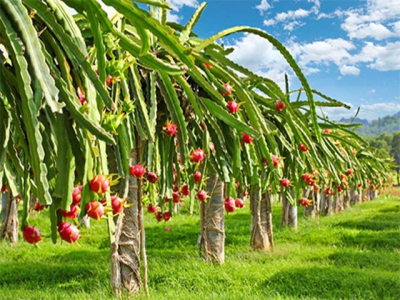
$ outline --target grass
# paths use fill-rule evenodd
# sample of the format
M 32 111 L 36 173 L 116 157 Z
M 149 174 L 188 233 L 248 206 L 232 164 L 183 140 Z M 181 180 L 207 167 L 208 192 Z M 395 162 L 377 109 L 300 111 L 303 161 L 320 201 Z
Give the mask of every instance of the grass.
M 400 198 L 395 196 L 381 196 L 373 201 L 357 205 L 340 214 L 314 219 L 299 218 L 299 228 L 297 233 L 280 226 L 280 203 L 274 203 L 274 227 L 275 249 L 274 253 L 254 252 L 249 248 L 249 230 L 250 218 L 248 208 L 226 215 L 226 263 L 222 265 L 207 265 L 199 255 L 196 246 L 200 220 L 197 216 L 177 215 L 168 223 L 157 223 L 152 215 L 145 218 L 149 272 L 149 287 L 152 299 L 400 299 Z M 28 244 L 21 239 L 17 247 L 12 247 L 6 242 L 0 243 L 0 299 L 113 299 L 109 281 L 109 253 L 105 221 L 93 222 L 91 229 L 81 229 L 82 238 L 77 246 L 61 243 L 54 245 L 50 242 L 46 213 L 30 217 L 30 224 L 40 228 L 45 239 L 38 248 Z M 139 299 L 146 299 L 146 295 L 139 295 Z M 171 227 L 172 231 L 166 231 L 165 227 Z

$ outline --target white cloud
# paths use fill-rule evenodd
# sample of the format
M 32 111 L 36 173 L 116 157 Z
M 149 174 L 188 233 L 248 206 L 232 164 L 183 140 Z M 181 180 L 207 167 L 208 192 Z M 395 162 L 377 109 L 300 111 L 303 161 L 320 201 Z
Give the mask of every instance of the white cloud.
M 103 2 L 99 1 L 98 1 L 103 9 L 107 14 L 109 18 L 117 11 L 113 8 L 115 7 L 105 5 Z
M 264 26 L 271 26 L 276 24 L 276 21 L 273 19 L 266 19 L 268 20 L 264 20 L 263 23 Z
M 388 116 L 400 111 L 400 104 L 398 101 L 397 103 L 393 102 L 380 102 L 380 103 L 361 105 L 360 108 L 360 112 L 359 116 L 366 119 L 371 120 L 377 119 L 380 117 Z
M 368 68 L 380 71 L 393 71 L 400 70 L 400 41 L 396 42 L 390 42 L 383 44 L 376 44 L 372 42 L 365 42 L 361 49 L 357 51 L 356 45 L 352 42 L 340 38 L 338 39 L 327 39 L 310 43 L 297 43 L 292 41 L 288 44 L 288 48 L 300 66 L 306 74 L 316 73 L 319 67 L 324 66 L 328 66 L 332 64 L 336 65 L 343 76 L 352 75 L 356 76 L 360 74 L 360 64 L 365 64 Z
M 308 0 L 308 2 L 314 3 L 315 7 L 319 8 L 320 6 L 320 1 L 318 0 Z
M 351 56 L 349 50 L 355 49 L 355 45 L 351 42 L 340 38 L 336 39 L 326 39 L 322 41 L 318 41 L 306 44 L 293 43 L 289 46 L 290 52 L 296 56 L 300 66 L 305 67 L 311 63 L 326 65 L 333 63 L 338 66 L 342 66 Z
M 265 78 L 268 78 L 272 80 L 284 91 L 285 87 L 285 74 L 287 74 L 287 69 L 284 67 L 286 66 L 278 65 L 277 66 L 270 69 L 266 71 L 260 71 L 256 72 L 256 74 Z M 289 84 L 290 86 L 291 81 L 291 77 L 289 76 L 288 75 Z
M 283 27 L 285 30 L 292 31 L 298 27 L 306 24 L 297 20 L 302 19 L 309 17 L 311 13 L 314 14 L 319 15 L 320 1 L 318 0 L 308 0 L 308 2 L 313 3 L 313 5 L 310 10 L 305 10 L 307 9 L 300 8 L 296 10 L 290 10 L 286 12 L 281 12 L 277 14 L 274 18 L 265 20 L 263 21 L 264 26 L 268 26 L 275 25 L 278 23 L 283 23 Z M 262 0 L 261 4 L 264 3 L 264 0 Z
M 317 73 L 322 66 L 328 66 L 332 64 L 336 65 L 343 76 L 350 75 L 358 76 L 360 73 L 360 64 L 365 64 L 368 68 L 380 71 L 392 71 L 400 70 L 400 41 L 396 42 L 388 42 L 384 44 L 376 44 L 372 42 L 365 42 L 361 49 L 357 51 L 356 45 L 351 41 L 340 38 L 336 39 L 327 39 L 310 43 L 300 43 L 292 41 L 288 42 L 287 46 L 290 52 L 294 57 L 306 75 Z
M 340 73 L 345 76 L 347 75 L 351 75 L 358 76 L 360 73 L 360 69 L 354 66 L 344 65 L 339 68 L 340 69 Z
M 178 23 L 182 20 L 182 16 L 181 16 L 174 14 L 169 10 L 167 12 L 167 20 L 171 22 Z
M 319 13 L 317 16 L 317 20 L 324 19 L 331 19 L 335 17 L 335 14 Z
M 390 24 L 393 28 L 393 30 L 396 35 L 400 35 L 400 21 L 398 21 Z
M 400 70 L 400 41 L 396 42 L 388 42 L 384 44 L 378 44 L 368 41 L 365 42 L 360 50 L 358 50 L 355 43 L 341 38 L 336 39 L 327 39 L 310 43 L 300 43 L 292 41 L 288 42 L 287 46 L 290 52 L 294 57 L 306 75 L 313 73 L 317 73 L 322 66 L 328 66 L 332 64 L 336 65 L 343 76 L 350 75 L 358 76 L 361 72 L 360 65 L 364 65 L 371 69 L 382 71 L 393 71 Z
M 368 21 L 384 21 L 398 18 L 400 15 L 400 6 L 398 0 L 367 0 L 367 13 L 362 17 Z
M 364 45 L 360 51 L 356 54 L 355 54 L 348 60 L 352 63 L 360 63 L 373 62 L 377 54 L 376 48 L 373 42 L 368 42 L 367 40 L 364 44 Z
M 400 103 L 392 102 L 379 102 L 381 103 L 369 104 L 361 105 L 359 113 L 357 117 L 362 119 L 366 119 L 370 121 L 385 117 L 385 116 L 392 115 L 400 110 Z M 349 118 L 354 117 L 356 113 L 358 108 L 348 103 L 345 103 L 352 107 L 350 110 L 344 108 L 336 107 L 324 107 L 323 110 L 324 114 L 329 117 L 329 119 L 338 121 L 342 118 Z
M 395 26 L 392 31 L 388 27 L 390 26 L 390 22 L 399 20 L 400 16 L 400 6 L 398 0 L 368 0 L 364 9 L 350 9 L 346 11 L 337 11 L 336 14 L 341 17 L 346 18 L 341 26 L 343 30 L 345 30 L 350 38 L 361 39 L 368 37 L 378 40 L 382 40 L 394 36 L 400 36 L 400 33 Z
M 341 12 L 346 16 L 351 19 L 349 21 L 357 23 L 363 23 L 376 22 L 380 23 L 385 22 L 391 20 L 395 20 L 399 18 L 400 12 L 400 8 L 398 0 L 367 0 L 366 3 L 365 8 L 351 9 Z
M 313 67 L 307 66 L 303 68 L 302 71 L 304 74 L 305 75 L 310 75 L 316 73 L 318 73 L 322 70 L 319 68 Z
M 306 24 L 303 22 L 295 21 L 291 21 L 293 22 L 290 22 L 284 25 L 284 29 L 289 31 L 293 31 L 294 29 L 304 25 Z
M 301 68 L 305 75 L 318 73 L 330 66 L 335 66 L 340 73 L 339 80 L 345 76 L 358 76 L 364 67 L 381 71 L 400 70 L 400 42 L 384 41 L 388 38 L 400 36 L 400 0 L 368 0 L 357 9 L 352 8 L 345 11 L 341 10 L 326 14 L 319 11 L 321 7 L 320 0 L 306 0 L 313 5 L 310 9 L 301 8 L 278 13 L 273 17 L 264 20 L 264 26 L 280 25 L 287 31 L 291 31 L 305 24 L 312 15 L 316 19 L 339 17 L 343 22 L 341 27 L 347 34 L 350 39 L 342 38 L 328 38 L 311 42 L 297 41 L 295 37 L 283 42 Z M 275 80 L 272 76 L 282 77 L 285 72 L 292 72 L 282 56 L 267 41 L 252 35 L 247 35 L 235 42 L 234 46 L 235 50 L 231 58 L 256 73 L 265 75 Z M 270 9 L 272 1 L 261 0 L 256 8 L 263 12 Z M 277 71 L 272 71 L 272 68 L 277 68 Z
M 197 1 L 198 0 L 171 0 L 169 1 L 171 5 L 173 10 L 178 11 L 184 6 L 195 7 L 196 7 L 199 5 Z
M 338 67 L 342 75 L 351 75 L 356 76 L 360 74 L 360 69 L 355 65 L 360 59 L 352 61 L 350 51 L 356 49 L 352 42 L 341 39 L 327 39 L 325 40 L 302 44 L 291 41 L 287 43 L 286 47 L 298 63 L 305 75 L 317 73 L 321 71 L 321 67 L 333 64 Z M 280 53 L 266 40 L 251 34 L 247 34 L 240 39 L 235 41 L 232 46 L 234 50 L 230 57 L 233 60 L 256 73 L 268 76 L 270 78 L 277 80 L 271 76 L 279 74 L 281 78 L 285 72 L 290 73 L 291 71 L 286 61 Z M 275 72 L 270 71 L 274 68 L 278 70 Z M 373 64 L 373 58 L 368 61 Z
M 180 23 L 181 19 L 182 21 L 182 16 L 181 16 L 177 14 L 183 6 L 187 6 L 195 8 L 199 5 L 197 0 L 170 0 L 169 3 L 171 4 L 172 10 L 168 10 L 167 13 L 167 20 L 171 22 Z
M 322 116 L 325 116 L 332 120 L 338 121 L 342 118 L 349 118 L 354 117 L 355 113 L 356 113 L 356 109 L 353 108 L 351 103 L 344 103 L 351 107 L 351 109 L 347 109 L 342 107 L 321 107 L 317 109 L 317 113 Z
M 254 72 L 260 71 L 265 68 L 270 68 L 272 64 L 276 66 L 279 65 L 287 65 L 286 61 L 282 56 L 279 51 L 274 48 L 267 40 L 260 37 L 256 35 L 250 34 L 246 34 L 232 45 L 231 45 L 234 49 L 233 53 L 229 55 L 230 59 L 231 59 L 248 68 Z
M 260 4 L 255 7 L 256 9 L 260 11 L 260 14 L 262 14 L 270 8 L 271 8 L 271 5 L 266 1 L 268 0 L 262 0 Z
M 378 45 L 371 45 L 372 51 L 375 53 L 374 62 L 368 65 L 368 67 L 381 71 L 400 70 L 400 42 L 396 42 L 394 43 L 388 43 L 384 46 Z
M 372 23 L 356 24 L 352 24 L 350 25 L 345 23 L 341 27 L 347 31 L 348 31 L 348 36 L 351 38 L 363 39 L 368 37 L 373 38 L 377 40 L 381 40 L 386 39 L 395 35 L 395 33 L 390 31 L 387 27 L 379 23 Z
M 256 35 L 251 34 L 247 34 L 235 41 L 233 45 L 229 45 L 235 50 L 229 55 L 229 58 L 247 68 L 258 75 L 269 78 L 273 80 L 282 87 L 284 87 L 284 73 L 290 73 L 289 65 L 278 50 L 270 43 L 266 40 Z
M 101 6 L 102 8 L 106 13 L 109 18 L 117 11 L 114 8 L 114 7 L 106 5 L 100 0 L 96 0 Z M 70 14 L 74 15 L 78 13 L 77 12 L 76 10 L 72 8 L 67 5 L 66 6 L 67 10 Z
M 299 9 L 294 11 L 293 10 L 286 12 L 278 13 L 275 18 L 278 21 L 284 21 L 288 19 L 293 19 L 304 18 L 308 16 L 312 12 L 303 9 Z
M 388 43 L 381 45 L 374 44 L 373 42 L 366 42 L 360 52 L 352 57 L 350 61 L 354 63 L 361 63 L 359 62 L 369 63 L 367 66 L 372 69 L 381 71 L 400 70 L 400 42 Z

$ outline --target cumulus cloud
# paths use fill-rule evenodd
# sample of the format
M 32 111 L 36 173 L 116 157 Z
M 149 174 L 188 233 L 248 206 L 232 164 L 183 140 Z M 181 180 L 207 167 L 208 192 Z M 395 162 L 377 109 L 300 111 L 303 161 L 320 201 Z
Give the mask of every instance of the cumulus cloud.
M 271 5 L 266 1 L 268 0 L 262 0 L 260 4 L 255 7 L 258 11 L 259 10 L 261 15 L 270 8 L 271 8 Z
M 105 4 L 100 0 L 96 0 L 100 5 L 104 11 L 105 11 L 109 18 L 110 17 L 117 11 L 111 6 L 109 6 Z M 72 14 L 77 14 L 77 12 L 76 10 L 72 8 L 67 5 L 67 11 Z
M 340 67 L 340 73 L 345 76 L 347 75 L 351 75 L 358 76 L 360 73 L 360 69 L 354 66 L 344 65 Z
M 273 19 L 267 19 L 263 21 L 263 25 L 267 26 L 271 26 L 276 24 L 276 21 Z
M 314 3 L 315 7 L 318 7 L 319 9 L 320 5 L 320 1 L 318 0 L 308 0 L 308 2 Z
M 344 21 L 341 26 L 343 30 L 345 30 L 350 38 L 361 39 L 368 37 L 378 40 L 382 40 L 389 37 L 400 36 L 400 32 L 395 28 L 389 28 L 391 21 L 397 21 L 400 17 L 400 6 L 398 0 L 368 0 L 364 9 L 350 9 L 346 11 L 337 11 L 337 16 L 344 17 Z
M 171 22 L 178 23 L 182 20 L 182 16 L 180 16 L 176 14 L 175 14 L 168 10 L 167 13 L 167 20 Z
M 293 31 L 294 29 L 304 25 L 306 24 L 303 22 L 297 21 L 293 21 L 291 22 L 290 22 L 284 25 L 284 29 L 289 31 Z
M 171 4 L 172 10 L 173 11 L 169 10 L 167 12 L 167 20 L 173 22 L 178 23 L 182 20 L 182 16 L 181 16 L 177 14 L 182 8 L 184 6 L 194 7 L 194 8 L 198 6 L 199 4 L 197 0 L 170 0 L 169 3 Z
M 376 44 L 370 41 L 364 43 L 361 50 L 357 54 L 353 55 L 349 61 L 353 63 L 367 63 L 367 67 L 380 71 L 393 71 L 400 70 L 400 42 L 388 42 L 384 44 Z
M 379 102 L 381 103 L 369 104 L 364 104 L 360 106 L 360 115 L 359 113 L 360 118 L 364 118 L 370 120 L 372 120 L 389 115 L 392 115 L 397 112 L 400 111 L 400 103 L 398 102 Z
M 349 76 L 347 75 L 357 76 L 360 74 L 360 70 L 356 65 L 359 61 L 359 59 L 353 60 L 353 53 L 356 49 L 356 45 L 352 42 L 341 38 L 335 39 L 329 39 L 307 43 L 300 43 L 292 41 L 288 44 L 288 48 L 306 75 L 320 72 L 323 67 L 327 67 L 333 65 L 335 65 L 343 76 Z
M 344 103 L 351 107 L 350 109 L 347 109 L 343 107 L 321 107 L 317 109 L 317 113 L 321 116 L 324 116 L 331 120 L 338 121 L 342 118 L 349 118 L 354 117 L 355 114 L 357 109 L 353 108 L 351 103 Z
M 396 21 L 398 22 L 394 22 L 389 25 L 393 27 L 393 30 L 396 35 L 400 35 L 400 21 Z
M 281 12 L 277 14 L 274 18 L 268 19 L 263 22 L 264 26 L 268 26 L 275 25 L 279 23 L 283 23 L 283 27 L 285 30 L 292 31 L 300 26 L 304 25 L 304 21 L 303 23 L 298 20 L 306 18 L 313 13 L 318 15 L 320 4 L 319 0 L 307 0 L 314 4 L 310 10 L 305 10 L 307 9 L 300 8 L 296 10 L 290 10 L 286 12 Z
M 199 5 L 198 1 L 196 0 L 170 0 L 169 2 L 171 5 L 173 11 L 178 12 L 183 6 L 196 7 Z M 111 6 L 108 6 L 103 3 L 102 0 L 97 0 L 105 11 L 109 17 L 117 11 Z M 169 10 L 167 13 L 167 17 L 169 21 L 175 22 L 179 22 L 182 18 L 182 17 L 172 13 Z M 75 12 L 75 11 L 71 9 L 71 11 Z
M 400 41 L 394 42 L 388 42 L 379 44 L 369 41 L 362 43 L 362 45 L 357 45 L 351 41 L 340 38 L 336 39 L 328 39 L 307 43 L 302 43 L 291 41 L 286 44 L 288 48 L 306 75 L 319 72 L 320 68 L 324 66 L 336 65 L 342 76 L 352 75 L 357 77 L 361 71 L 360 67 L 365 66 L 371 69 L 379 71 L 396 71 L 400 70 Z
M 276 66 L 271 65 L 272 68 L 265 70 L 261 71 L 257 71 L 256 74 L 265 78 L 268 78 L 272 80 L 284 91 L 286 82 L 285 81 L 285 75 L 288 75 L 289 86 L 291 85 L 292 81 L 292 77 L 288 74 L 288 70 L 286 66 L 280 64 L 276 64 Z
M 380 71 L 395 71 L 400 70 L 400 41 L 396 42 L 389 42 L 382 44 L 377 44 L 366 41 L 359 51 L 353 42 L 338 38 L 340 39 L 327 39 L 310 43 L 297 43 L 292 41 L 288 46 L 290 52 L 294 55 L 300 66 L 304 69 L 306 73 L 311 74 L 308 70 L 312 70 L 314 74 L 318 66 L 328 66 L 332 64 L 336 65 L 343 76 L 352 75 L 356 76 L 360 74 L 360 69 L 358 65 L 365 64 L 368 68 Z
M 355 49 L 355 45 L 351 42 L 340 38 L 336 39 L 326 39 L 321 41 L 317 41 L 310 43 L 293 43 L 288 47 L 291 51 L 297 58 L 300 65 L 304 67 L 311 63 L 329 65 L 327 64 L 333 63 L 340 66 L 352 56 L 348 51 Z
M 334 13 L 327 14 L 327 13 L 320 12 L 319 14 L 318 12 L 317 19 L 317 20 L 324 19 L 330 19 L 335 18 L 336 14 Z
M 367 21 L 384 21 L 393 19 L 397 19 L 400 15 L 400 8 L 398 0 L 368 0 L 367 3 L 366 13 L 361 17 Z
M 392 102 L 379 102 L 381 103 L 369 104 L 361 105 L 359 113 L 357 117 L 362 119 L 366 119 L 370 121 L 385 117 L 385 116 L 392 115 L 400 110 L 400 103 Z M 357 111 L 358 107 L 356 107 L 351 104 L 347 103 L 351 107 L 350 110 L 344 108 L 338 107 L 324 107 L 323 112 L 329 119 L 338 121 L 342 118 L 350 118 L 355 116 Z
M 184 6 L 195 7 L 196 7 L 199 5 L 197 0 L 170 0 L 170 4 L 171 4 L 173 10 L 178 11 Z
M 343 29 L 348 32 L 348 36 L 353 39 L 354 38 L 361 39 L 368 38 L 372 38 L 377 40 L 381 40 L 386 39 L 390 37 L 395 36 L 395 33 L 390 31 L 387 27 L 382 24 L 378 23 L 365 23 L 357 24 L 351 23 L 347 20 L 342 26 Z
M 104 11 L 107 13 L 108 17 L 112 16 L 116 11 L 114 8 L 115 7 L 108 6 L 104 4 L 104 3 L 100 1 L 101 2 L 99 2 Z
M 312 16 L 317 20 L 335 18 L 342 22 L 341 27 L 349 38 L 328 38 L 309 42 L 296 40 L 295 36 L 283 42 L 302 69 L 306 75 L 318 73 L 330 66 L 335 66 L 340 73 L 340 78 L 347 76 L 358 76 L 364 67 L 380 71 L 400 70 L 400 41 L 387 40 L 400 35 L 400 9 L 399 0 L 367 0 L 364 5 L 359 5 L 357 9 L 339 10 L 325 13 L 321 11 L 321 4 L 319 0 L 308 0 L 309 4 L 297 9 L 279 12 L 275 15 L 265 19 L 263 25 L 268 26 L 274 26 L 279 25 L 287 31 L 292 31 L 301 26 L 305 25 Z M 235 50 L 231 58 L 252 70 L 270 76 L 280 76 L 285 72 L 290 71 L 281 55 L 266 41 L 251 35 L 247 35 L 234 43 Z M 261 0 L 256 7 L 261 13 L 271 9 L 273 1 Z M 278 72 L 272 72 L 272 67 L 277 68 Z
M 292 41 L 287 42 L 286 46 L 301 68 L 305 75 L 308 75 L 320 72 L 322 67 L 332 65 L 336 65 L 342 76 L 358 76 L 361 70 L 356 66 L 361 60 L 365 60 L 366 55 L 362 55 L 357 59 L 352 59 L 352 51 L 356 49 L 355 45 L 350 41 L 339 38 L 340 39 L 327 39 L 310 43 L 300 43 Z M 286 61 L 281 54 L 266 40 L 252 34 L 248 34 L 237 40 L 231 45 L 234 50 L 230 57 L 233 60 L 249 69 L 257 74 L 264 75 L 275 80 L 280 80 L 285 72 L 290 73 L 291 71 Z M 379 52 L 376 48 L 374 54 L 370 53 L 368 61 L 371 65 L 382 61 L 375 59 Z M 389 60 L 390 56 L 386 57 L 381 57 Z M 276 68 L 276 72 L 271 70 Z
M 230 59 L 231 59 L 245 66 L 254 72 L 260 71 L 265 68 L 269 68 L 273 65 L 287 65 L 286 61 L 282 56 L 279 51 L 274 48 L 271 43 L 264 39 L 256 35 L 250 34 L 246 34 L 241 38 L 235 41 L 233 45 L 231 45 L 234 49 L 233 53 L 229 55 Z
M 229 55 L 229 58 L 247 68 L 258 75 L 272 79 L 283 88 L 284 86 L 284 77 L 285 73 L 290 73 L 290 69 L 288 64 L 279 51 L 270 43 L 266 40 L 256 35 L 250 34 L 246 34 L 242 38 L 235 40 L 233 44 L 229 45 L 235 50 Z
M 382 46 L 378 45 L 369 44 L 369 45 L 365 47 L 369 49 L 365 52 L 371 52 L 373 56 L 373 62 L 368 65 L 369 68 L 375 69 L 381 71 L 400 70 L 400 42 L 396 42 L 394 43 L 388 43 Z
M 299 9 L 294 11 L 292 10 L 291 10 L 287 12 L 278 13 L 275 18 L 277 22 L 278 21 L 284 21 L 288 19 L 293 19 L 304 18 L 308 16 L 312 12 L 303 9 Z

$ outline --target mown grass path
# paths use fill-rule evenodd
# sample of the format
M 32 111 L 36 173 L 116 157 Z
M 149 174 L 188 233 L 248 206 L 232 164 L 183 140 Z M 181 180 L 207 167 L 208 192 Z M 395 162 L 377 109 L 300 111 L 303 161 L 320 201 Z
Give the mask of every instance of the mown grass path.
M 200 220 L 197 216 L 177 215 L 168 223 L 157 223 L 152 215 L 146 215 L 147 250 L 149 269 L 149 285 L 152 299 L 400 299 L 400 198 L 396 196 L 380 196 L 375 200 L 357 205 L 340 214 L 312 219 L 299 218 L 299 228 L 297 233 L 280 226 L 280 203 L 274 203 L 274 223 L 275 249 L 273 253 L 255 252 L 249 248 L 250 217 L 248 208 L 226 215 L 226 263 L 222 265 L 206 265 L 198 253 L 196 246 Z M 107 234 L 104 220 L 92 223 L 91 229 L 82 229 L 82 238 L 77 246 L 64 243 L 50 244 L 47 220 L 39 215 L 31 217 L 31 224 L 41 228 L 44 238 L 38 249 L 21 240 L 17 247 L 11 247 L 7 242 L 0 243 L 0 299 L 113 299 L 109 285 L 109 267 Z M 141 299 L 147 298 L 142 294 Z

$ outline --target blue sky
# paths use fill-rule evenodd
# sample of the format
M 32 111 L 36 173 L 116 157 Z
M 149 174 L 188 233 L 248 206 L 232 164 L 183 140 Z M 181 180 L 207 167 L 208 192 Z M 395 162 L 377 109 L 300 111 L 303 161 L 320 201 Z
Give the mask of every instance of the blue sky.
M 400 0 L 209 0 L 201 18 L 194 30 L 201 38 L 206 38 L 230 27 L 244 25 L 256 27 L 266 31 L 274 36 L 287 47 L 302 69 L 311 87 L 351 106 L 351 110 L 331 108 L 325 108 L 324 112 L 330 119 L 337 120 L 343 117 L 352 117 L 360 106 L 360 112 L 358 117 L 371 120 L 400 112 Z M 255 72 L 272 79 L 282 85 L 285 72 L 289 75 L 291 88 L 298 88 L 298 82 L 283 58 L 269 43 L 253 35 L 235 34 L 221 42 L 234 48 L 231 58 Z M 194 0 L 169 0 L 173 7 L 168 19 L 184 25 L 201 2 Z
M 206 8 L 195 30 L 201 37 L 206 38 L 228 27 L 246 25 L 260 28 L 272 34 L 287 47 L 301 67 L 312 87 L 338 100 L 351 105 L 352 110 L 327 108 L 323 110 L 330 119 L 353 116 L 359 106 L 361 108 L 358 117 L 370 120 L 400 112 L 400 0 L 249 0 L 208 0 Z M 231 58 L 258 73 L 268 77 L 282 84 L 285 71 L 289 74 L 292 88 L 298 87 L 295 77 L 278 52 L 265 41 L 255 36 L 237 34 L 224 41 L 235 49 Z M 193 0 L 173 0 L 172 19 L 185 24 L 199 2 Z

